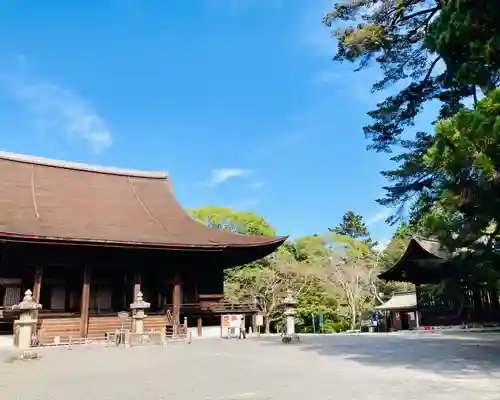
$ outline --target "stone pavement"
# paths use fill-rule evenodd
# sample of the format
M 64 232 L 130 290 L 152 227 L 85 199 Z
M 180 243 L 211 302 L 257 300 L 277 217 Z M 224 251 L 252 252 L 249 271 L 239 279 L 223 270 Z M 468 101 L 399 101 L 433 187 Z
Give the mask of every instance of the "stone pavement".
M 35 361 L 0 362 L 0 392 L 5 399 L 39 400 L 86 399 L 99 400 L 128 399 L 213 400 L 301 400 L 307 399 L 366 400 L 416 399 L 447 400 L 498 400 L 500 396 L 500 346 L 499 342 L 448 340 L 429 338 L 422 339 L 416 336 L 339 335 L 335 336 L 307 336 L 298 344 L 282 345 L 276 337 L 244 340 L 211 339 L 195 341 L 191 344 L 181 343 L 170 344 L 166 347 L 107 348 L 96 345 L 41 350 L 43 358 Z M 8 354 L 4 350 L 0 355 L 5 359 Z
M 6 347 L 8 348 L 13 346 L 13 336 L 11 335 L 0 335 L 0 348 L 4 348 Z

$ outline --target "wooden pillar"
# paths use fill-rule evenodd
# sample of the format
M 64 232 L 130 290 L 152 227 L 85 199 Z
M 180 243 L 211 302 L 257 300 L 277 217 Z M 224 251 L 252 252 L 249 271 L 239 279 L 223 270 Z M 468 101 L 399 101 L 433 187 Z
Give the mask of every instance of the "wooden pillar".
M 42 280 L 42 274 L 43 270 L 42 267 L 36 267 L 34 276 L 33 295 L 33 299 L 36 303 L 40 303 L 41 286 Z M 34 310 L 32 314 L 34 319 L 38 318 L 38 310 Z M 44 305 L 47 306 L 49 305 Z
M 198 337 L 201 337 L 202 335 L 202 318 L 200 315 L 197 319 L 197 333 Z
M 173 301 L 173 311 L 174 325 L 180 325 L 180 317 L 181 295 L 181 280 L 180 276 L 177 272 L 174 277 L 173 284 L 173 293 L 172 297 Z
M 81 301 L 81 305 L 80 336 L 85 338 L 87 335 L 89 316 L 90 289 L 91 273 L 91 269 L 86 264 L 84 268 L 82 291 Z
M 38 303 L 40 302 L 41 285 L 42 281 L 42 271 L 43 273 L 42 267 L 37 267 L 35 271 L 34 279 L 33 294 L 33 300 Z

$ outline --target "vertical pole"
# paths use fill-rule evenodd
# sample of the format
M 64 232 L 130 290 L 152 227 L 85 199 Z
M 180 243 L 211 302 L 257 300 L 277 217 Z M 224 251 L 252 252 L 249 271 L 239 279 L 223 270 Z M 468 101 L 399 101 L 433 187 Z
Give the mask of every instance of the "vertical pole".
M 41 266 L 37 267 L 36 268 L 34 278 L 33 295 L 33 299 L 36 303 L 40 303 L 41 286 L 42 280 L 42 276 L 43 270 Z M 33 313 L 33 318 L 36 319 L 38 315 L 38 310 L 34 310 Z
M 181 295 L 181 280 L 180 276 L 177 272 L 174 277 L 173 284 L 173 297 L 172 295 L 173 303 L 173 311 L 174 325 L 180 325 L 180 317 Z
M 89 266 L 85 265 L 84 269 L 82 290 L 81 303 L 81 309 L 80 332 L 80 337 L 84 338 L 87 336 L 89 316 L 90 289 L 91 271 Z
M 198 337 L 201 337 L 202 335 L 202 317 L 200 316 L 198 316 L 197 321 L 197 333 Z
M 41 286 L 42 280 L 42 271 L 43 273 L 42 267 L 37 267 L 35 271 L 34 279 L 33 296 L 33 300 L 37 303 L 41 302 L 40 301 Z

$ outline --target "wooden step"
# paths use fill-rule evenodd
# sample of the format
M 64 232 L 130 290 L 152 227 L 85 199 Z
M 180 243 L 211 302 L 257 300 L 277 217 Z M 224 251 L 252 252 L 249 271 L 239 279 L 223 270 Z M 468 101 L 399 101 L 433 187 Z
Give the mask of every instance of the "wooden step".
M 56 336 L 59 336 L 61 340 L 65 340 L 70 337 L 80 337 L 80 316 L 75 316 L 73 317 L 43 318 L 39 318 L 37 326 L 40 344 L 44 345 L 53 343 Z
M 118 316 L 91 316 L 89 319 L 87 334 L 88 339 L 103 339 L 107 333 L 114 332 L 122 328 L 128 330 L 132 330 L 132 320 L 130 317 L 125 320 L 121 320 Z
M 61 344 L 69 341 L 69 337 L 76 339 L 80 337 L 80 316 L 72 317 L 51 317 L 39 318 L 37 327 L 41 344 L 46 345 L 50 345 L 54 343 L 54 337 L 59 336 Z M 123 321 L 117 316 L 90 316 L 87 331 L 87 338 L 94 340 L 99 339 L 104 339 L 107 333 L 114 332 L 123 328 L 132 332 L 132 318 L 130 317 Z M 166 329 L 168 320 L 167 315 L 149 315 L 144 320 L 144 330 L 146 331 Z
M 165 315 L 150 315 L 152 316 L 147 316 L 144 320 L 144 331 L 158 330 L 165 329 L 167 325 L 167 319 Z

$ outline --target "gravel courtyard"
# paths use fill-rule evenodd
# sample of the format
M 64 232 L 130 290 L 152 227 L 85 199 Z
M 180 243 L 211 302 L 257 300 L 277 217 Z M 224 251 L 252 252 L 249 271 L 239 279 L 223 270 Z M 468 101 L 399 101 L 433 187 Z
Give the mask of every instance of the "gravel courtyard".
M 97 345 L 43 350 L 41 359 L 33 361 L 0 362 L 0 392 L 5 399 L 40 400 L 84 399 L 101 400 L 121 399 L 220 400 L 281 400 L 326 399 L 347 400 L 430 399 L 479 400 L 500 399 L 500 342 L 427 337 L 371 335 L 349 336 L 332 336 L 304 336 L 299 344 L 283 345 L 275 338 L 250 339 L 241 341 L 217 339 L 196 340 L 190 345 L 183 343 L 170 344 L 166 347 L 105 348 Z M 8 353 L 0 353 L 5 360 Z

